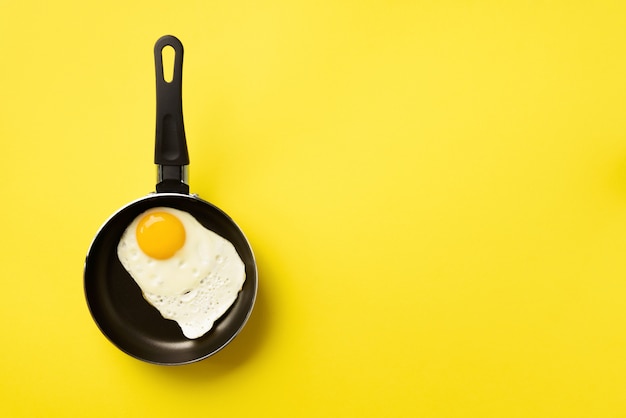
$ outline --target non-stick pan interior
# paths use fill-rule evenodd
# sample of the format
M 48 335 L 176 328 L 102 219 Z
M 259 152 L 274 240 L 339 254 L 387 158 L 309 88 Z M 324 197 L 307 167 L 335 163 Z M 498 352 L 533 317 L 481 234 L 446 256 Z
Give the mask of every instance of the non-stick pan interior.
M 157 193 L 131 203 L 119 211 L 106 222 L 94 240 L 86 258 L 84 282 L 86 298 L 92 315 L 101 330 L 118 348 L 132 356 L 148 362 L 160 364 L 182 364 L 201 360 L 220 350 L 236 336 L 247 320 L 254 304 L 257 288 L 257 271 L 253 253 L 244 235 L 235 223 L 224 212 L 205 201 L 190 195 Z M 208 333 L 197 339 L 191 340 L 186 338 L 175 321 L 164 319 L 157 310 L 144 300 L 140 289 L 121 264 L 117 256 L 117 245 L 126 227 L 141 213 L 151 208 L 160 206 L 171 207 L 191 213 L 202 225 L 220 235 L 232 243 L 245 264 L 246 278 L 242 289 L 233 305 L 214 325 Z

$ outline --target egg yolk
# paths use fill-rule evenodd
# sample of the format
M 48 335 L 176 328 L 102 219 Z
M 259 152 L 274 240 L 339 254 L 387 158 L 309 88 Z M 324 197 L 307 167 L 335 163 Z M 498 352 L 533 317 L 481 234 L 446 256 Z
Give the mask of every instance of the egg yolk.
M 139 222 L 136 231 L 137 242 L 141 250 L 147 255 L 153 258 L 163 260 L 171 257 L 185 244 L 185 230 L 181 221 L 175 216 L 167 212 L 157 211 L 146 214 Z

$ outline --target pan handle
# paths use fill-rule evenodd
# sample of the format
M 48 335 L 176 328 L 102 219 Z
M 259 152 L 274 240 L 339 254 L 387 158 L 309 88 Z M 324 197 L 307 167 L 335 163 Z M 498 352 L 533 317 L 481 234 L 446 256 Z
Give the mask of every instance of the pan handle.
M 156 191 L 189 194 L 187 171 L 189 159 L 183 120 L 182 105 L 182 77 L 183 45 L 175 36 L 167 35 L 160 38 L 156 43 L 154 49 L 156 76 L 156 103 L 157 107 L 155 153 L 154 161 L 157 166 L 157 180 Z M 172 47 L 175 53 L 174 60 L 173 76 L 171 80 L 166 80 L 164 74 L 163 51 L 166 46 Z

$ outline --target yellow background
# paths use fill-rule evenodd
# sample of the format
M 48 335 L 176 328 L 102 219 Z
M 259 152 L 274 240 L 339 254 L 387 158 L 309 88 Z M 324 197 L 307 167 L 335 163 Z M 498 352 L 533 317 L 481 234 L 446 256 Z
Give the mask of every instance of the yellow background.
M 619 1 L 167 1 L 3 1 L 0 6 L 1 277 L 0 415 L 8 417 L 227 416 L 446 417 L 622 417 L 626 415 L 626 3 Z M 192 190 L 230 214 L 247 234 L 258 258 L 260 285 L 255 311 L 241 334 L 221 352 L 205 361 L 181 367 L 152 366 L 123 354 L 105 339 L 92 321 L 83 297 L 82 268 L 89 244 L 103 221 L 120 207 L 154 189 L 154 42 L 167 32 L 179 36 L 185 47 L 183 94 Z

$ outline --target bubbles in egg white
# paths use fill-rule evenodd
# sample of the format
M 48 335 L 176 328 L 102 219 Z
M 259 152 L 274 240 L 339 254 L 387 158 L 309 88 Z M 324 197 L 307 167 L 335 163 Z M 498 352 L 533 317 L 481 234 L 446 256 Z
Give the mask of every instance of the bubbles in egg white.
M 191 214 L 172 208 L 161 207 L 146 211 L 133 220 L 121 237 L 117 250 L 118 256 L 123 266 L 142 290 L 144 298 L 161 313 L 164 318 L 176 321 L 187 338 L 194 339 L 204 335 L 235 301 L 245 281 L 245 265 L 230 242 L 204 227 Z M 169 212 L 180 220 L 185 228 L 186 237 L 184 246 L 170 258 L 165 260 L 154 259 L 143 253 L 137 242 L 135 230 L 141 218 L 153 211 Z

